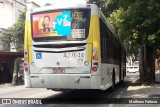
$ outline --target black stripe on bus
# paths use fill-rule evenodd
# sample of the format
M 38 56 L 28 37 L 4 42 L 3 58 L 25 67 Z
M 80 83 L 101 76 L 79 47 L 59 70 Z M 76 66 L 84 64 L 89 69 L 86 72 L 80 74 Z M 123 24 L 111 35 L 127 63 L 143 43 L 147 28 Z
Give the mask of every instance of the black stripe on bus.
M 39 52 L 52 53 L 58 53 L 71 52 L 79 51 L 83 51 L 87 48 L 84 47 L 83 49 L 73 50 L 60 51 L 50 51 L 38 50 L 34 50 L 35 52 Z
M 63 48 L 74 47 L 78 47 L 86 45 L 88 43 L 75 43 L 73 44 L 54 44 L 40 45 L 33 45 L 34 47 L 39 48 Z

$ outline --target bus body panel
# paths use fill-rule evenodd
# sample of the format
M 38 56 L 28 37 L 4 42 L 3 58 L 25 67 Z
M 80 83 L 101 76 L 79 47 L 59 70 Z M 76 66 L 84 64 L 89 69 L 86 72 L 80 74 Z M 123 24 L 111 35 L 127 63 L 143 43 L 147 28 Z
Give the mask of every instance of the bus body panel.
M 88 52 L 91 51 L 92 44 L 88 44 L 80 48 L 79 47 L 75 47 L 63 50 L 61 49 L 53 49 L 49 52 L 42 51 L 43 52 L 35 52 L 34 48 L 33 50 L 33 54 L 31 55 L 33 59 L 33 60 L 30 66 L 31 73 L 40 73 L 44 74 L 49 73 L 54 73 L 53 69 L 60 68 L 64 69 L 64 73 L 90 73 L 91 65 L 91 63 L 90 63 L 86 66 L 85 64 L 84 66 L 84 62 L 91 62 L 91 58 L 88 58 Z M 64 52 L 62 51 L 68 50 L 70 49 L 71 51 L 74 50 L 73 52 Z M 56 51 L 55 50 L 59 51 L 60 53 L 52 53 L 52 51 Z M 81 51 L 78 50 L 81 49 L 83 48 L 83 50 Z M 40 55 L 40 56 L 37 55 L 41 54 Z M 89 57 L 91 57 L 90 54 Z M 32 47 L 31 45 L 30 47 Z M 49 49 L 47 50 L 49 51 Z M 62 52 L 60 52 L 61 50 Z
M 112 80 L 111 82 L 112 75 L 113 67 L 111 64 L 106 64 L 102 63 L 101 66 L 101 74 L 102 80 L 102 84 L 104 87 L 105 89 L 105 85 L 110 84 L 111 84 Z
M 59 74 L 30 74 L 31 78 L 32 89 L 33 88 L 37 88 L 37 87 L 41 88 L 58 89 L 101 89 L 102 87 L 100 83 L 100 76 L 92 76 L 89 74 L 72 74 L 68 75 L 64 74 L 59 75 Z

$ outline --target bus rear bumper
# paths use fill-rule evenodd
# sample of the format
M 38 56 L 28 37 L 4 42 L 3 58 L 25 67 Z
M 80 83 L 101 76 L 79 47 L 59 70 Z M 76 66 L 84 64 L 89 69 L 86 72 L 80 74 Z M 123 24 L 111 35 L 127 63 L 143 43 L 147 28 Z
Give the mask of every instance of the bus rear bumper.
M 100 76 L 91 76 L 91 74 L 30 74 L 30 81 L 31 85 L 29 85 L 33 88 L 44 88 L 56 90 L 56 89 L 58 90 L 69 89 L 73 90 L 71 89 L 101 89 L 101 85 Z

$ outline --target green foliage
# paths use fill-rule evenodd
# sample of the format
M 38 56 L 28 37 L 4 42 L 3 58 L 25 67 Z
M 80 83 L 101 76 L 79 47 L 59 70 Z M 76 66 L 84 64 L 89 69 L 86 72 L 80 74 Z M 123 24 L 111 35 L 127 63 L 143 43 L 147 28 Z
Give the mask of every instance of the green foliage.
M 22 12 L 20 15 L 17 23 L 7 29 L 6 30 L 3 34 L 4 34 L 3 38 L 2 39 L 4 46 L 5 48 L 6 46 L 6 50 L 9 50 L 10 48 L 10 43 L 15 44 L 15 46 L 16 50 L 20 52 L 21 51 L 23 51 L 23 47 L 24 35 L 24 30 L 25 22 L 24 24 L 25 20 L 25 12 Z
M 106 0 L 90 0 L 86 3 L 92 4 L 96 4 L 101 10 L 105 15 L 108 15 L 108 12 Z
M 118 8 L 112 12 L 108 19 L 111 24 L 116 28 L 116 31 L 121 39 L 126 41 L 130 41 L 136 45 L 142 45 L 155 46 L 159 46 L 160 44 L 160 25 L 159 27 L 160 19 L 160 2 L 157 0 L 125 0 L 127 1 L 121 0 L 109 0 L 110 3 L 115 3 L 115 2 L 119 4 Z

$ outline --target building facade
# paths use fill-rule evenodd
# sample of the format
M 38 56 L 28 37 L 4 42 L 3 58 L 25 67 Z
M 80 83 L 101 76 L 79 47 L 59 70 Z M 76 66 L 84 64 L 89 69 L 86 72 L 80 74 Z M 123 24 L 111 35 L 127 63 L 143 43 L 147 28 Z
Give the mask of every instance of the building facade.
M 8 48 L 4 47 L 2 39 L 4 35 L 3 34 L 7 28 L 11 27 L 13 25 L 18 22 L 19 15 L 24 11 L 27 9 L 27 5 L 25 4 L 29 3 L 25 1 L 27 0 L 0 0 L 0 84 L 3 83 L 7 83 L 12 82 L 12 79 L 15 79 L 13 74 L 15 66 L 14 67 L 15 62 L 15 58 L 16 59 L 20 57 L 23 58 L 23 52 L 16 52 L 15 45 L 13 44 L 8 43 L 10 47 L 11 48 Z M 31 9 L 31 6 L 38 6 L 34 3 L 30 2 L 29 5 Z M 17 73 L 15 77 L 17 77 L 18 74 Z
M 14 44 L 10 44 L 10 49 L 8 49 L 5 47 L 4 46 L 1 38 L 3 37 L 3 33 L 7 28 L 12 26 L 13 25 L 18 22 L 19 15 L 23 12 L 28 8 L 30 9 L 33 8 L 38 7 L 40 6 L 35 3 L 31 1 L 33 0 L 0 0 L 0 17 L 1 15 L 0 22 L 0 51 L 7 51 L 16 52 L 15 46 Z
M 0 23 L 0 51 L 14 51 L 12 52 L 16 51 L 13 44 L 10 44 L 10 50 L 5 48 L 4 46 L 1 38 L 3 37 L 3 33 L 5 30 L 6 29 L 9 27 L 10 27 L 17 22 L 18 22 L 19 15 L 22 14 L 20 13 L 26 10 L 26 5 L 24 0 L 0 0 L 0 14 L 1 18 Z

